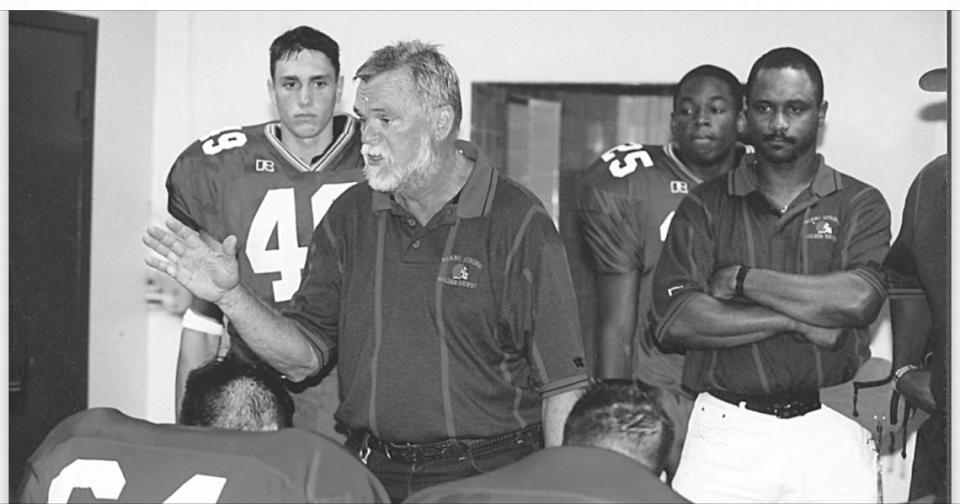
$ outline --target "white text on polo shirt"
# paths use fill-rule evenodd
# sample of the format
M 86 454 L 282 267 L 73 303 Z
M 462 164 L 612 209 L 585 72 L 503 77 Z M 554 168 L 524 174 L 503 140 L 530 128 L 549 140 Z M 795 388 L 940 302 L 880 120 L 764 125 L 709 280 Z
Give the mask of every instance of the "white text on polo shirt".
M 453 254 L 442 258 L 442 262 L 437 280 L 445 284 L 455 286 L 471 288 L 476 288 L 478 284 L 471 280 L 476 280 L 477 276 L 483 268 L 482 263 L 475 258 L 462 256 Z
M 809 218 L 804 221 L 805 229 L 805 239 L 826 239 L 836 241 L 837 239 L 835 232 L 839 224 L 839 220 L 836 216 L 830 215 L 817 215 Z

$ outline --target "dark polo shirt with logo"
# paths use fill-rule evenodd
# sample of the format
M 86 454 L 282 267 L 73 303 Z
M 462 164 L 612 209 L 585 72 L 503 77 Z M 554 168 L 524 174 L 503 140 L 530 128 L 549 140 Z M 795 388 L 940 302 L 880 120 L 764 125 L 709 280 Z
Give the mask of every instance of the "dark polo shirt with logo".
M 424 226 L 386 194 L 361 183 L 345 192 L 331 207 L 312 238 L 304 280 L 286 315 L 300 325 L 324 363 L 337 351 L 342 401 L 335 417 L 352 429 L 368 429 L 376 436 L 387 441 L 428 442 L 444 439 L 488 437 L 510 432 L 541 421 L 541 398 L 585 386 L 587 381 L 575 296 L 561 237 L 540 202 L 525 188 L 496 172 L 474 144 L 458 141 L 458 148 L 476 163 L 461 193 Z
M 890 245 L 890 211 L 879 190 L 827 166 L 818 154 L 819 167 L 813 183 L 781 215 L 758 190 L 753 168 L 754 155 L 746 156 L 734 171 L 694 188 L 679 206 L 660 258 L 654 281 L 654 315 L 657 325 L 656 337 L 660 340 L 680 308 L 688 302 L 694 292 L 704 292 L 714 269 L 738 264 L 796 274 L 812 275 L 838 271 L 853 271 L 885 296 L 881 265 Z M 786 332 L 755 343 L 727 349 L 687 350 L 682 385 L 693 392 L 716 390 L 751 395 L 769 395 L 784 392 L 812 391 L 850 380 L 870 355 L 868 327 L 846 329 L 840 343 L 833 350 L 816 346 L 797 333 Z

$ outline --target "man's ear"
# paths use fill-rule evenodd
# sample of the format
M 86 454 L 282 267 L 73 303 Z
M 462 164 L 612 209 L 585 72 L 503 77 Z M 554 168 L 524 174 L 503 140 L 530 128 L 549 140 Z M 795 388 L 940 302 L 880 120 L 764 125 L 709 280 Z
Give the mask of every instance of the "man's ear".
M 337 80 L 337 84 L 336 99 L 335 104 L 339 104 L 341 100 L 344 83 L 343 75 L 340 75 Z
M 439 141 L 447 138 L 453 130 L 454 116 L 455 116 L 453 108 L 451 105 L 442 105 L 438 110 L 434 133 L 435 139 Z
M 268 78 L 266 82 L 268 90 L 268 94 L 272 104 L 276 107 L 277 103 L 276 100 L 276 96 L 274 90 L 273 82 L 272 78 Z
M 825 121 L 825 117 L 828 109 L 828 103 L 825 99 L 820 106 L 818 112 L 818 122 L 819 126 L 823 126 Z
M 736 126 L 738 138 L 743 138 L 746 134 L 746 113 L 745 109 L 741 109 L 737 114 L 736 122 Z

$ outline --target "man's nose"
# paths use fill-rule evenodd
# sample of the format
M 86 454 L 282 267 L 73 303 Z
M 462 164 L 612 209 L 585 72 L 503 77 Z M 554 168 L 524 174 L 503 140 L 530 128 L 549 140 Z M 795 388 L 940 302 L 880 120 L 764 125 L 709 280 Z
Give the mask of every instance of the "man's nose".
M 363 121 L 361 124 L 361 142 L 364 144 L 371 144 L 375 143 L 379 135 L 371 121 Z
M 309 86 L 303 86 L 300 90 L 298 94 L 298 103 L 302 106 L 306 106 L 312 104 L 312 96 L 310 91 Z
M 781 112 L 776 112 L 771 118 L 770 127 L 774 132 L 781 133 L 785 132 L 788 129 L 789 125 L 785 115 Z

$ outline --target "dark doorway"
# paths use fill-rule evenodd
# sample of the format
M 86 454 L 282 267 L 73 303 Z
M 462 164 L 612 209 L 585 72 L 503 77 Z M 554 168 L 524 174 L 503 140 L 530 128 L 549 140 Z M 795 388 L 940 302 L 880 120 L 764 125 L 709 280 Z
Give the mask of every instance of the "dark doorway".
M 62 418 L 87 407 L 90 233 L 94 92 L 96 60 L 97 19 L 54 12 L 10 11 L 9 16 L 9 346 L 9 486 L 13 502 L 25 461 L 46 435 Z
M 576 191 L 583 173 L 606 149 L 627 141 L 649 144 L 664 144 L 670 141 L 669 119 L 672 108 L 672 86 L 653 84 L 505 83 L 475 83 L 472 88 L 471 140 L 480 146 L 495 166 L 511 177 L 527 185 L 540 198 L 556 221 L 564 242 L 577 295 L 586 355 L 594 366 L 596 358 L 593 339 L 595 304 L 595 275 L 583 236 L 576 197 Z

